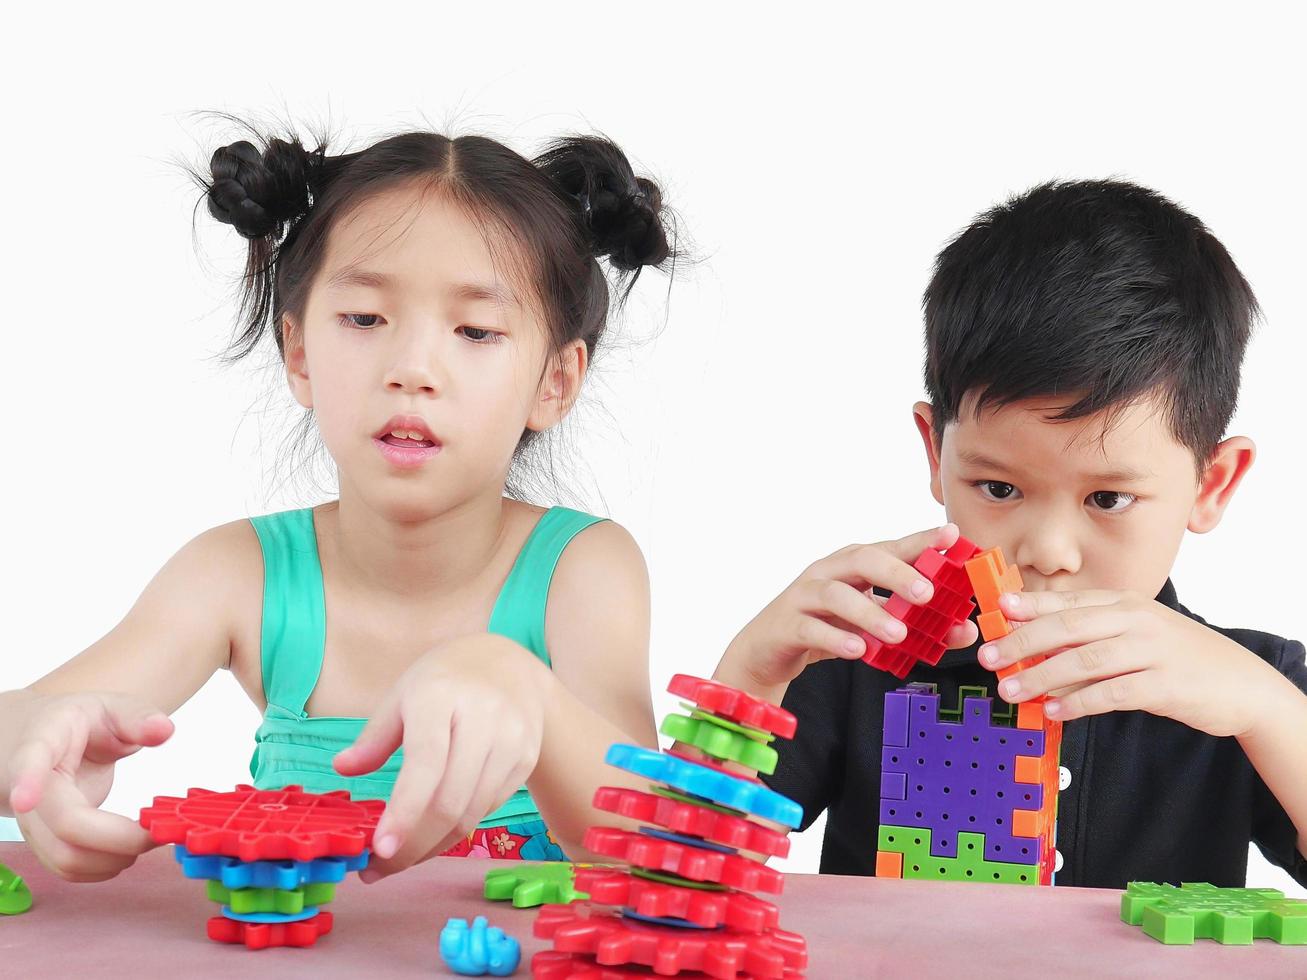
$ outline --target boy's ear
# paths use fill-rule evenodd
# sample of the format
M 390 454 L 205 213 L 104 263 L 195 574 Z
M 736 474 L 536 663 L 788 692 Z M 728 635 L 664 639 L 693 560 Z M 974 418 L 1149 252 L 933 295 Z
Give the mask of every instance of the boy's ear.
M 1224 440 L 1216 447 L 1200 479 L 1198 496 L 1192 508 L 1187 529 L 1196 533 L 1206 533 L 1217 526 L 1235 492 L 1255 460 L 1256 448 L 1251 440 L 1241 435 Z
M 537 391 L 537 396 L 526 422 L 527 428 L 536 431 L 543 431 L 561 422 L 572 408 L 578 396 L 588 363 L 588 352 L 584 342 L 578 339 L 565 346 L 556 357 L 551 356 L 548 360 Z
M 940 464 L 940 444 L 936 437 L 933 422 L 933 407 L 927 402 L 916 402 L 913 407 L 914 421 L 921 437 L 926 452 L 930 473 L 930 483 L 931 493 L 938 503 L 944 505 Z
M 290 315 L 283 315 L 282 327 L 284 362 L 289 386 L 297 402 L 307 409 L 313 409 L 312 391 L 309 379 L 303 340 L 303 332 Z

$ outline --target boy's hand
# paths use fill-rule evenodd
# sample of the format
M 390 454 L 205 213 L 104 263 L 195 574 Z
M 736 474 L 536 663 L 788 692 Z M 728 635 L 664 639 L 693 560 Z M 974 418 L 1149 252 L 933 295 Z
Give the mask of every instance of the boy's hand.
M 473 831 L 477 823 L 519 789 L 536 767 L 543 735 L 545 702 L 555 684 L 552 673 L 530 652 L 503 637 L 475 633 L 444 644 L 418 659 L 402 676 L 353 745 L 335 756 L 335 768 L 344 776 L 360 775 L 377 769 L 402 745 L 404 758 L 389 801 L 374 834 L 373 860 L 360 877 L 369 883 L 443 852 Z
M 8 764 L 9 801 L 24 837 L 43 866 L 63 879 L 75 882 L 99 882 L 114 877 L 155 846 L 147 831 L 131 818 L 98 809 L 112 786 L 114 763 L 144 747 L 159 745 L 172 735 L 173 725 L 165 713 L 121 693 L 41 697 L 27 708 L 31 713 Z
M 1129 593 L 1107 591 L 1010 593 L 1001 598 L 1004 615 L 1023 625 L 1005 637 L 981 647 L 978 658 L 983 666 L 994 670 L 1043 653 L 1050 658 L 1000 682 L 999 693 L 1009 702 L 1020 702 L 1053 692 L 1044 709 L 1049 718 L 1065 720 L 1120 710 L 1140 710 L 1173 719 L 1214 736 L 1244 736 L 1257 722 L 1259 699 L 1281 676 L 1269 665 L 1243 647 L 1211 629 L 1151 599 Z
M 906 638 L 906 626 L 883 609 L 884 600 L 868 593 L 873 586 L 894 592 L 916 605 L 928 603 L 934 591 L 930 581 L 911 565 L 926 548 L 946 549 L 958 540 L 959 529 L 951 524 L 893 541 L 867 545 L 851 545 L 813 564 L 739 633 L 723 657 L 716 677 L 760 696 L 774 698 L 810 663 L 831 658 L 859 659 L 866 653 L 866 642 L 855 632 L 859 629 L 895 645 Z M 949 647 L 966 647 L 976 640 L 975 624 L 968 622 L 954 628 L 946 638 Z

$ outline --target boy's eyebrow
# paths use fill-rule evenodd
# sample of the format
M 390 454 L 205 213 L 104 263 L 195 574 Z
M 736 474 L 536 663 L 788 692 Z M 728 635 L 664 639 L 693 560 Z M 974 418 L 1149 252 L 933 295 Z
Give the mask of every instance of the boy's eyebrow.
M 1145 481 L 1153 475 L 1151 472 L 1130 467 L 1120 467 L 1109 470 L 1088 474 L 1086 478 L 1091 481 L 1105 483 L 1128 483 Z M 961 450 L 958 454 L 960 462 L 981 469 L 988 469 L 1009 472 L 1010 468 L 1001 462 L 981 453 L 969 450 Z

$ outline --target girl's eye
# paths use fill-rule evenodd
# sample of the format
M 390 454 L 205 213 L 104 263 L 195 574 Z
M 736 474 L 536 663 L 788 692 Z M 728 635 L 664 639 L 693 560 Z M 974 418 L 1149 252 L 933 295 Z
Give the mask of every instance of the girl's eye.
M 1121 512 L 1129 508 L 1138 499 L 1134 494 L 1112 491 L 1099 491 L 1090 495 L 1089 500 L 1096 509 L 1105 512 Z
M 469 326 L 463 326 L 458 329 L 468 340 L 477 343 L 493 343 L 497 341 L 501 335 L 489 329 Z
M 368 329 L 376 326 L 381 319 L 379 315 L 369 314 L 350 313 L 348 314 L 342 314 L 339 319 L 344 325 L 362 329 Z
M 1013 485 L 999 481 L 981 481 L 973 485 L 979 488 L 982 495 L 986 500 L 999 501 L 1010 499 L 1018 492 Z

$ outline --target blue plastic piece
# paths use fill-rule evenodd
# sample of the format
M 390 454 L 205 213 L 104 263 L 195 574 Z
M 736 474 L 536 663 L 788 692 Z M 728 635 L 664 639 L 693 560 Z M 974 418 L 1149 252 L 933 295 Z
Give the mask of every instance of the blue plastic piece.
M 799 804 L 759 783 L 752 782 L 670 755 L 639 747 L 620 744 L 611 745 L 606 755 L 607 764 L 657 782 L 665 783 L 682 792 L 705 798 L 719 805 L 743 811 L 790 828 L 798 828 L 804 812 Z
M 292 890 L 306 884 L 341 882 L 347 873 L 362 870 L 368 864 L 369 852 L 365 850 L 355 857 L 330 857 L 304 862 L 291 860 L 243 862 L 231 857 L 220 855 L 191 855 L 181 844 L 174 847 L 174 854 L 186 878 L 218 880 L 227 888 L 233 890 L 252 887 Z
M 306 920 L 318 914 L 319 909 L 315 906 L 307 906 L 299 913 L 286 914 L 265 912 L 257 913 L 234 913 L 229 906 L 223 905 L 222 910 L 222 916 L 235 921 L 261 924 L 276 923 L 288 923 Z
M 723 845 L 700 838 L 682 835 L 661 829 L 642 826 L 640 832 L 651 837 L 691 847 L 727 854 L 738 854 L 738 849 Z
M 713 927 L 707 927 L 682 919 L 649 916 L 643 915 L 629 908 L 623 908 L 622 913 L 623 917 L 649 924 L 677 928 L 705 931 L 712 931 Z
M 449 969 L 460 975 L 473 976 L 487 975 L 500 977 L 512 975 L 519 965 L 521 953 L 518 941 L 497 927 L 489 927 L 485 916 L 477 916 L 469 927 L 466 919 L 450 919 L 440 933 L 439 950 L 442 960 Z

